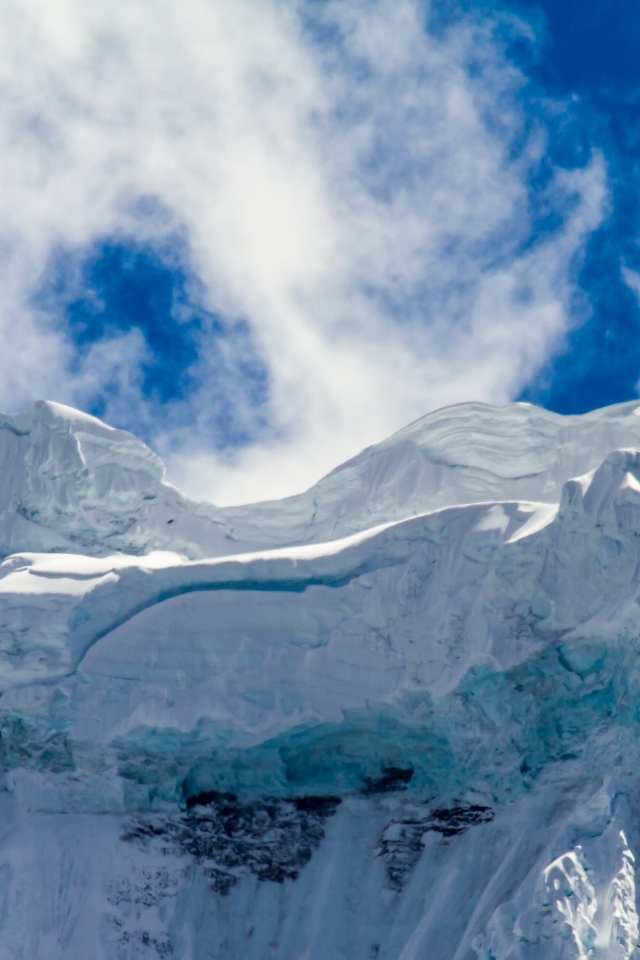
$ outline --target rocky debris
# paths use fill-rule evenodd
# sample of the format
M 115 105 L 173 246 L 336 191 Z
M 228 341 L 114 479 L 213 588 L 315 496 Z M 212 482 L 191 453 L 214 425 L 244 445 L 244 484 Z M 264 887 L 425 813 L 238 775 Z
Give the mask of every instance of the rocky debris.
M 323 838 L 325 820 L 334 814 L 341 800 L 335 797 L 303 797 L 291 799 L 270 798 L 249 803 L 241 803 L 233 794 L 211 791 L 188 800 L 186 813 L 173 816 L 139 817 L 129 825 L 122 837 L 126 842 L 160 845 L 164 852 L 186 854 L 202 867 L 214 891 L 225 896 L 244 874 L 251 873 L 260 880 L 281 883 L 286 879 L 296 879 L 301 868 L 306 865 Z
M 132 933 L 125 931 L 120 938 L 121 955 L 124 956 L 122 952 L 122 947 L 126 950 L 131 960 L 137 960 L 145 955 L 149 956 L 152 949 L 161 960 L 174 956 L 174 950 L 171 941 L 167 939 L 161 939 L 152 935 L 149 931 L 135 932 Z
M 494 814 L 490 807 L 473 804 L 469 805 L 455 805 L 450 808 L 436 808 L 427 820 L 427 829 L 441 833 L 444 837 L 451 837 L 464 832 L 471 826 L 481 823 L 491 822 L 494 818 Z
M 123 904 L 133 904 L 148 908 L 155 907 L 166 898 L 174 898 L 177 894 L 179 879 L 166 869 L 143 869 L 134 873 L 131 877 L 125 876 L 116 878 L 109 886 L 107 897 L 108 902 L 114 906 L 119 906 Z
M 378 853 L 385 861 L 388 886 L 392 889 L 401 890 L 419 859 L 424 848 L 424 835 L 430 831 L 438 832 L 447 839 L 464 832 L 474 825 L 490 822 L 495 817 L 491 808 L 474 804 L 456 804 L 449 808 L 441 807 L 422 813 L 419 807 L 413 806 L 399 819 L 393 819 L 384 830 L 376 848 Z
M 184 881 L 187 871 L 181 863 L 174 864 L 141 866 L 128 861 L 128 872 L 114 877 L 106 888 L 106 899 L 111 909 L 104 915 L 106 937 L 116 952 L 107 954 L 121 960 L 165 960 L 175 954 L 167 923 L 167 907 L 177 897 L 179 888 Z

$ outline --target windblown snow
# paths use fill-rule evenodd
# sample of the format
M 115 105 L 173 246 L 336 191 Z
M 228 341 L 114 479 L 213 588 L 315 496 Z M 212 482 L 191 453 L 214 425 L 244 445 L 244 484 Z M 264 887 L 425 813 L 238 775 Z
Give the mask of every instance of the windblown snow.
M 335 470 L 309 491 L 283 501 L 224 508 L 192 502 L 167 482 L 159 459 L 136 438 L 62 405 L 41 401 L 20 415 L 0 417 L 0 728 L 3 770 L 0 825 L 0 960 L 126 960 L 175 957 L 181 960 L 547 960 L 640 958 L 634 855 L 640 843 L 640 403 L 623 404 L 579 417 L 561 417 L 523 403 L 500 408 L 468 403 L 430 414 Z

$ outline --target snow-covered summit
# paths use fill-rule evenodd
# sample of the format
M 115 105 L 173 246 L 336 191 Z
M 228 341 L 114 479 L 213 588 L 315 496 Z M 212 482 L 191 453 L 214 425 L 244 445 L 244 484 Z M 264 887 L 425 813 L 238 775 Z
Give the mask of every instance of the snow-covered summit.
M 125 535 L 140 522 L 137 515 L 146 502 L 157 497 L 164 474 L 163 464 L 144 444 L 126 432 L 113 429 L 95 418 L 59 404 L 39 400 L 23 413 L 13 416 L 0 415 L 0 533 L 3 554 L 16 549 L 72 550 L 76 544 L 81 548 L 108 549 L 113 540 L 116 550 L 123 544 L 134 545 Z
M 520 402 L 501 407 L 480 403 L 465 403 L 435 411 L 419 419 L 381 443 L 368 448 L 326 476 L 307 492 L 279 503 L 256 505 L 239 514 L 266 530 L 268 516 L 288 516 L 300 540 L 327 540 L 353 533 L 373 525 L 458 504 L 499 500 L 523 500 L 558 503 L 564 482 L 597 467 L 612 450 L 624 447 L 640 447 L 640 401 L 632 401 L 577 416 L 563 416 Z
M 337 468 L 303 494 L 278 501 L 224 508 L 190 500 L 164 480 L 164 467 L 156 455 L 130 433 L 113 429 L 95 418 L 56 403 L 40 401 L 21 414 L 0 417 L 0 556 L 20 551 L 79 552 L 100 557 L 116 551 L 136 556 L 156 550 L 172 550 L 191 559 L 228 555 L 242 551 L 337 539 L 379 524 L 458 504 L 496 500 L 524 500 L 558 503 L 563 483 L 596 467 L 612 449 L 640 446 L 640 401 L 621 404 L 581 416 L 563 417 L 524 403 L 500 407 L 477 403 L 462 404 L 431 413 Z

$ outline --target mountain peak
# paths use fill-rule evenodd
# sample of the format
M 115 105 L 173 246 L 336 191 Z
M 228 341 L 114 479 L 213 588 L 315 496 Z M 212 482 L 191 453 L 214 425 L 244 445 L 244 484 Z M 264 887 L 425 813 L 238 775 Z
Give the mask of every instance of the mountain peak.
M 564 482 L 595 468 L 614 449 L 640 446 L 640 401 L 621 404 L 579 416 L 564 417 L 521 402 L 502 407 L 469 402 L 433 412 L 336 468 L 305 493 L 279 501 L 224 508 L 195 503 L 164 481 L 164 464 L 143 442 L 86 414 L 50 401 L 38 401 L 21 414 L 0 417 L 0 456 L 5 466 L 0 484 L 0 552 L 66 550 L 99 555 L 116 551 L 136 555 L 159 549 L 173 550 L 193 559 L 339 538 L 385 523 L 457 504 L 495 500 L 528 500 L 558 504 Z

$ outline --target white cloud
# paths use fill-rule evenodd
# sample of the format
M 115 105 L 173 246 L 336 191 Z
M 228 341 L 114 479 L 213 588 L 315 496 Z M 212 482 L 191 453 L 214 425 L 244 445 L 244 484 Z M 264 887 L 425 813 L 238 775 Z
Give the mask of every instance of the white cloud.
M 534 244 L 528 178 L 546 152 L 542 125 L 527 132 L 520 94 L 524 77 L 508 62 L 489 22 L 470 18 L 437 39 L 423 28 L 426 8 L 408 0 L 344 0 L 307 6 L 304 0 L 113 0 L 101 5 L 75 0 L 4 0 L 0 14 L 0 303 L 3 344 L 1 403 L 14 409 L 41 395 L 80 405 L 96 384 L 110 382 L 113 344 L 95 349 L 87 368 L 74 377 L 67 369 L 71 348 L 61 333 L 39 327 L 28 302 L 55 243 L 84 244 L 112 232 L 145 236 L 155 224 L 134 215 L 139 196 L 156 196 L 189 236 L 196 268 L 217 311 L 249 317 L 271 373 L 270 428 L 233 460 L 206 449 L 207 390 L 193 400 L 196 417 L 191 437 L 169 461 L 172 478 L 197 494 L 225 502 L 281 495 L 301 489 L 337 463 L 435 406 L 471 398 L 505 403 L 532 374 L 568 325 L 572 266 L 602 214 L 606 181 L 600 157 L 580 171 L 558 171 L 547 190 L 547 207 L 563 215 L 562 226 Z M 136 396 L 136 372 L 129 362 L 120 376 L 127 398 Z M 323 17 L 324 34 L 304 30 L 304 15 Z M 159 424 L 158 448 L 170 448 Z M 143 356 L 139 342 L 127 357 Z
M 640 300 L 640 273 L 629 268 L 624 265 L 621 268 L 621 272 L 623 279 L 639 300 Z

